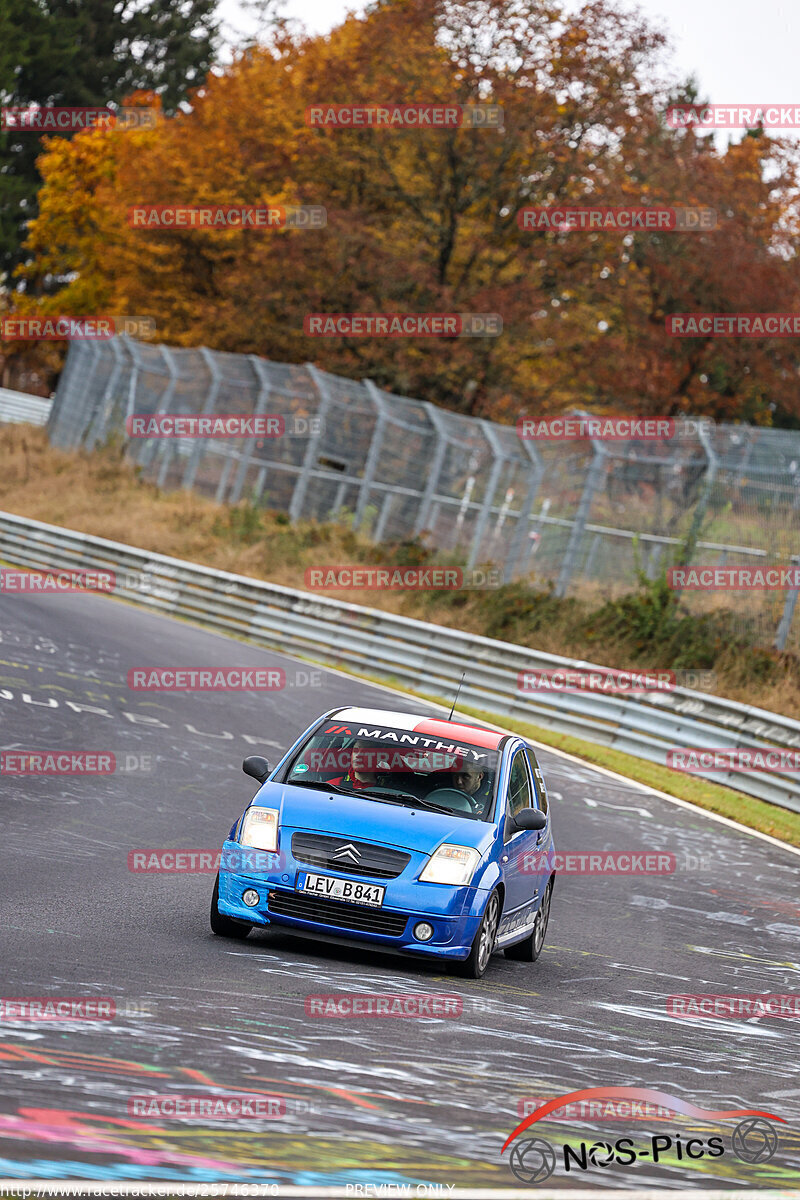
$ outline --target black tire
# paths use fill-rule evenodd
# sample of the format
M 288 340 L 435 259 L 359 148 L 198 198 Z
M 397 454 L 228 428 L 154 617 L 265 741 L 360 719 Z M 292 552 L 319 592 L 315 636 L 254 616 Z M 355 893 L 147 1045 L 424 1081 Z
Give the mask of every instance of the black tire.
M 478 979 L 484 975 L 489 964 L 496 940 L 501 911 L 500 895 L 497 889 L 489 897 L 469 955 L 465 961 L 453 964 L 458 974 L 469 978 Z
M 211 902 L 210 923 L 213 933 L 218 936 L 232 938 L 241 940 L 247 937 L 252 928 L 252 925 L 234 920 L 221 913 L 218 908 L 219 888 L 219 874 L 217 874 Z
M 542 951 L 549 921 L 554 876 L 548 882 L 530 935 L 525 939 L 506 948 L 504 954 L 506 958 L 519 961 L 533 962 L 537 960 Z

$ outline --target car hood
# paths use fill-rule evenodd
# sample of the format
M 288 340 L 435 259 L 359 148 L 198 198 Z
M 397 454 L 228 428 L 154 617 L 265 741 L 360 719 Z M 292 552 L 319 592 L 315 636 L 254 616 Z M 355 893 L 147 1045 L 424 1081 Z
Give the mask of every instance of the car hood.
M 407 850 L 430 853 L 443 841 L 474 847 L 484 854 L 494 839 L 495 828 L 493 824 L 369 799 L 266 782 L 253 799 L 253 804 L 280 809 L 280 823 L 287 827 L 370 841 Z

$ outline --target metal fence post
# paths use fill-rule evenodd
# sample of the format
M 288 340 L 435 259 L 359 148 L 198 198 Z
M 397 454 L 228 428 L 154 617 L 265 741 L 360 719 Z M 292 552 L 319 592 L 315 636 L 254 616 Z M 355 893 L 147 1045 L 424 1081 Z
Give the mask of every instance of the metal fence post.
M 504 466 L 507 461 L 501 442 L 491 423 L 481 419 L 480 424 L 486 438 L 493 452 L 493 464 L 490 472 L 483 504 L 477 519 L 470 552 L 467 563 L 467 569 L 472 570 L 476 565 L 480 552 L 481 545 L 490 516 L 494 495 Z
M 798 587 L 788 589 L 785 601 L 782 616 L 776 634 L 774 643 L 775 649 L 781 652 L 785 649 L 786 642 L 790 631 L 798 598 Z M 790 559 L 791 565 L 796 568 L 800 562 L 800 556 L 792 555 Z
M 136 343 L 131 341 L 129 351 L 131 358 L 132 367 L 130 376 L 128 382 L 128 392 L 126 412 L 126 420 L 135 415 L 135 408 L 140 368 L 138 356 L 136 349 Z M 167 357 L 166 348 L 162 346 L 162 357 Z
M 109 344 L 114 360 L 108 381 L 93 411 L 84 439 L 84 444 L 88 450 L 93 450 L 103 435 L 109 414 L 109 409 L 122 372 L 124 361 L 120 344 L 120 338 L 113 337 Z
M 426 412 L 437 435 L 437 441 L 430 472 L 421 500 L 416 520 L 413 529 L 412 536 L 417 537 L 424 531 L 429 514 L 433 498 L 435 494 L 448 445 L 448 440 L 446 426 L 443 416 L 431 402 L 423 402 Z
M 330 393 L 325 380 L 320 371 L 312 364 L 306 364 L 306 368 L 315 386 L 320 402 L 317 414 L 319 421 L 317 431 L 309 439 L 302 467 L 294 488 L 289 508 L 289 515 L 292 522 L 298 521 L 302 516 L 314 461 L 317 455 L 319 444 L 324 430 L 328 412 L 332 403 Z
M 696 543 L 708 505 L 712 488 L 716 478 L 719 460 L 709 438 L 708 431 L 701 420 L 698 424 L 698 436 L 707 459 L 708 464 L 701 494 L 698 500 L 680 556 L 680 561 L 675 565 L 688 566 L 694 553 Z M 675 596 L 679 594 L 678 588 Z
M 80 437 L 72 438 L 67 434 L 72 421 L 73 395 L 80 391 L 79 380 L 86 367 L 94 361 L 96 350 L 93 343 L 74 340 L 70 342 L 64 368 L 58 381 L 55 397 L 47 424 L 47 432 L 51 445 L 66 448 L 72 448 L 80 444 Z M 88 357 L 89 363 L 85 364 Z
M 265 415 L 272 390 L 272 385 L 265 363 L 257 355 L 249 355 L 249 360 L 255 375 L 260 384 L 260 389 L 258 394 L 254 411 L 254 415 L 259 417 Z M 254 443 L 250 438 L 246 451 L 241 454 L 238 468 L 229 499 L 230 504 L 235 504 L 240 501 L 248 469 L 253 457 Z M 218 488 L 218 503 L 223 498 Z M 259 500 L 261 492 L 252 499 Z
M 156 483 L 159 488 L 163 486 L 172 452 L 172 443 L 170 439 L 161 439 L 153 438 L 145 442 L 138 456 L 138 463 L 145 468 L 154 467 L 156 463 L 161 463 Z M 177 384 L 178 374 L 170 349 L 163 344 L 159 347 L 166 370 L 167 379 L 155 412 L 162 413 L 169 413 L 172 399 Z M 134 364 L 128 387 L 128 417 L 133 416 L 137 399 L 140 368 L 138 346 L 133 342 L 132 356 Z
M 59 385 L 48 428 L 48 434 L 53 444 L 63 448 L 75 448 L 82 445 L 87 426 L 87 411 L 90 407 L 93 393 L 93 376 L 102 357 L 100 344 L 90 341 L 71 344 L 65 379 Z
M 751 458 L 759 438 L 759 431 L 743 425 L 741 436 L 747 438 L 747 440 L 735 480 L 734 486 L 737 490 L 742 487 L 746 479 Z
M 156 461 L 156 454 L 160 455 L 160 465 L 157 480 L 157 486 L 162 489 L 166 482 L 167 475 L 173 455 L 177 453 L 176 443 L 169 439 L 164 439 L 159 442 L 154 441 L 153 463 Z M 160 402 L 160 411 L 166 413 L 170 411 L 173 397 L 177 387 L 178 373 L 171 353 L 167 349 L 164 358 L 169 375 L 169 379 Z
M 212 413 L 220 390 L 221 382 L 221 374 L 213 354 L 205 347 L 200 347 L 199 351 L 205 362 L 211 377 L 211 383 L 207 393 L 203 408 L 202 415 L 208 415 Z M 197 438 L 188 462 L 181 486 L 185 489 L 192 488 L 201 461 L 207 451 L 204 443 L 206 439 Z
M 608 455 L 605 449 L 596 439 L 592 438 L 593 459 L 589 469 L 583 491 L 573 523 L 561 568 L 555 589 L 555 596 L 561 599 L 565 596 L 577 564 L 577 560 L 585 529 L 595 495 L 603 483 L 608 467 Z
M 381 542 L 384 538 L 386 528 L 390 515 L 395 493 L 388 490 L 384 493 L 384 498 L 378 518 L 375 529 L 372 535 L 372 540 L 377 543 Z
M 531 480 L 520 509 L 515 528 L 509 541 L 509 548 L 503 568 L 505 581 L 509 582 L 515 577 L 517 566 L 530 524 L 530 520 L 544 473 L 541 456 L 537 448 L 527 440 L 523 440 L 522 444 L 531 461 Z
M 356 530 L 361 527 L 369 500 L 369 495 L 379 461 L 388 418 L 388 407 L 377 388 L 371 380 L 364 378 L 363 383 L 376 409 L 378 414 L 365 464 L 363 479 L 359 491 L 352 528 Z
M 172 452 L 172 443 L 170 439 L 153 439 L 143 445 L 139 458 L 140 465 L 146 468 L 153 466 L 160 460 L 160 468 L 156 483 L 159 488 L 163 487 Z M 159 404 L 158 413 L 166 413 L 170 411 L 170 406 L 177 382 L 178 374 L 169 348 L 163 345 L 159 348 L 166 368 L 168 377 Z M 134 346 L 133 355 L 134 367 L 129 384 L 128 415 L 133 415 L 137 392 L 139 370 L 138 349 Z

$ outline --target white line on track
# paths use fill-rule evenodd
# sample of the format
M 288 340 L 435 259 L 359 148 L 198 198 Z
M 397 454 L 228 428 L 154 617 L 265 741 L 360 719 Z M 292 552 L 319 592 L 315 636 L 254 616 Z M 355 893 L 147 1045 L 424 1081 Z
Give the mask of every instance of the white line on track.
M 764 841 L 800 857 L 800 849 L 772 836 L 753 829 L 734 820 L 685 801 L 628 777 L 549 745 L 524 737 L 527 743 L 537 748 L 636 789 L 646 795 L 655 796 L 688 810 L 694 814 L 725 825 L 736 831 Z M 331 673 L 362 684 L 366 684 L 406 700 L 422 701 L 431 708 L 443 713 L 449 713 L 449 708 L 416 694 L 400 690 L 350 673 L 320 660 L 313 660 Z M 502 733 L 513 733 L 503 726 L 480 720 L 480 724 Z M 301 663 L 309 661 L 280 650 L 281 655 L 294 661 Z M 558 1195 L 568 1200 L 568 1193 L 559 1190 Z M 604 1191 L 604 1196 L 610 1197 L 613 1193 Z M 465 718 L 465 720 L 477 720 L 477 718 Z

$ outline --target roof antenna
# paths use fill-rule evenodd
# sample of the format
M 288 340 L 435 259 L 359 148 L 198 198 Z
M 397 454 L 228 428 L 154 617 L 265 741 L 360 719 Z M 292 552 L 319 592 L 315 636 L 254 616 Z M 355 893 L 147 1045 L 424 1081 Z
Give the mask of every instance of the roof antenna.
M 465 670 L 462 674 L 451 709 L 449 715 L 447 719 L 448 721 L 452 719 L 453 714 L 455 707 L 466 673 Z

